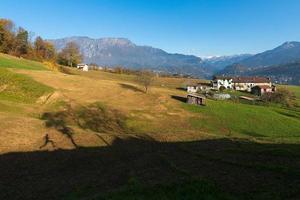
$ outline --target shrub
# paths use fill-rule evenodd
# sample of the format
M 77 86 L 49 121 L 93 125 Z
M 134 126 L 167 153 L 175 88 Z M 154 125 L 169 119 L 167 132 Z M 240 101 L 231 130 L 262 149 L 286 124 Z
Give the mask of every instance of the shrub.
M 284 88 L 280 88 L 274 93 L 266 93 L 262 95 L 261 100 L 265 102 L 274 103 L 282 104 L 283 105 L 288 107 L 292 107 L 295 106 L 295 102 L 296 98 L 295 94 L 289 90 Z
M 225 86 L 221 86 L 219 89 L 219 91 L 224 92 L 222 91 L 226 90 Z

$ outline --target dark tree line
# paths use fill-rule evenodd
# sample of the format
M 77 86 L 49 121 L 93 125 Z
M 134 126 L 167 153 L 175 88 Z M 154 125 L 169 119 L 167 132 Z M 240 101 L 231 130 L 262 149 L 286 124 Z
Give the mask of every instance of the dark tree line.
M 57 52 L 53 44 L 43 39 L 38 35 L 32 43 L 30 33 L 22 27 L 16 27 L 13 21 L 6 19 L 0 19 L 0 53 L 3 53 L 38 61 L 50 61 L 50 62 L 73 67 L 82 61 L 82 56 L 79 49 L 78 45 L 72 42 L 67 44 L 65 48 L 61 52 Z

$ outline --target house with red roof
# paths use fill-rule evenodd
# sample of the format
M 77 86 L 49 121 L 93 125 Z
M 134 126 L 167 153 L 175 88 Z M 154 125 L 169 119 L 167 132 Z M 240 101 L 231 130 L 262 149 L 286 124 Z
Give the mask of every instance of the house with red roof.
M 233 83 L 233 89 L 240 91 L 244 91 L 251 92 L 251 89 L 256 86 L 265 86 L 272 87 L 272 83 L 270 78 L 264 77 L 233 77 L 232 81 Z
M 270 78 L 266 77 L 259 77 L 255 76 L 251 77 L 240 77 L 220 76 L 215 76 L 212 81 L 212 85 L 214 89 L 220 90 L 220 88 L 227 89 L 233 89 L 239 91 L 243 91 L 252 92 L 252 87 L 253 89 L 253 93 L 256 93 L 257 95 L 261 95 L 264 93 L 269 92 L 273 92 L 277 89 L 272 84 L 272 82 Z

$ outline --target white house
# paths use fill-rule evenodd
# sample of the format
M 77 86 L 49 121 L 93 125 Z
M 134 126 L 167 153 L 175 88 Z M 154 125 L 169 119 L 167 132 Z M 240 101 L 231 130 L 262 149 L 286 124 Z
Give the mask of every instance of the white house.
M 187 86 L 187 92 L 190 93 L 196 93 L 198 90 L 198 86 L 196 85 L 191 85 Z
M 208 90 L 212 89 L 211 84 L 207 83 L 197 83 L 199 84 L 189 85 L 187 87 L 187 92 L 190 93 L 196 93 L 200 91 L 210 91 Z
M 88 71 L 89 70 L 89 66 L 86 64 L 81 63 L 83 64 L 78 64 L 77 67 L 77 69 L 82 69 L 82 71 Z
M 212 82 L 212 84 L 213 88 L 218 90 L 222 87 L 224 87 L 226 89 L 232 89 L 233 87 L 233 79 L 232 77 L 218 76 L 214 76 Z

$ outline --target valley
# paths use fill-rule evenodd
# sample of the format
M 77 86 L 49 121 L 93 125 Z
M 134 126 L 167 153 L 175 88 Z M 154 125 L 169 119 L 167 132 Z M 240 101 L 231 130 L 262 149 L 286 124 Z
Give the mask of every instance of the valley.
M 300 25 L 300 0 L 281 1 L 239 0 L 235 1 L 221 0 L 82 0 L 72 1 L 50 0 L 1 0 L 0 11 L 0 200 L 300 200 Z
M 240 102 L 212 100 L 208 99 L 206 107 L 185 104 L 186 91 L 180 89 L 191 82 L 197 83 L 205 80 L 164 77 L 157 77 L 146 94 L 134 75 L 130 75 L 91 70 L 87 72 L 69 68 L 66 73 L 51 70 L 45 64 L 2 54 L 0 58 L 1 87 L 0 104 L 0 199 L 32 199 L 36 198 L 51 199 L 126 199 L 141 198 L 145 199 L 178 198 L 197 198 L 202 195 L 212 199 L 236 199 L 295 198 L 299 197 L 299 141 L 300 126 L 299 107 L 288 108 L 277 105 L 253 105 Z M 298 86 L 280 86 L 296 92 L 298 103 L 300 99 Z M 25 184 L 29 179 L 32 184 Z

